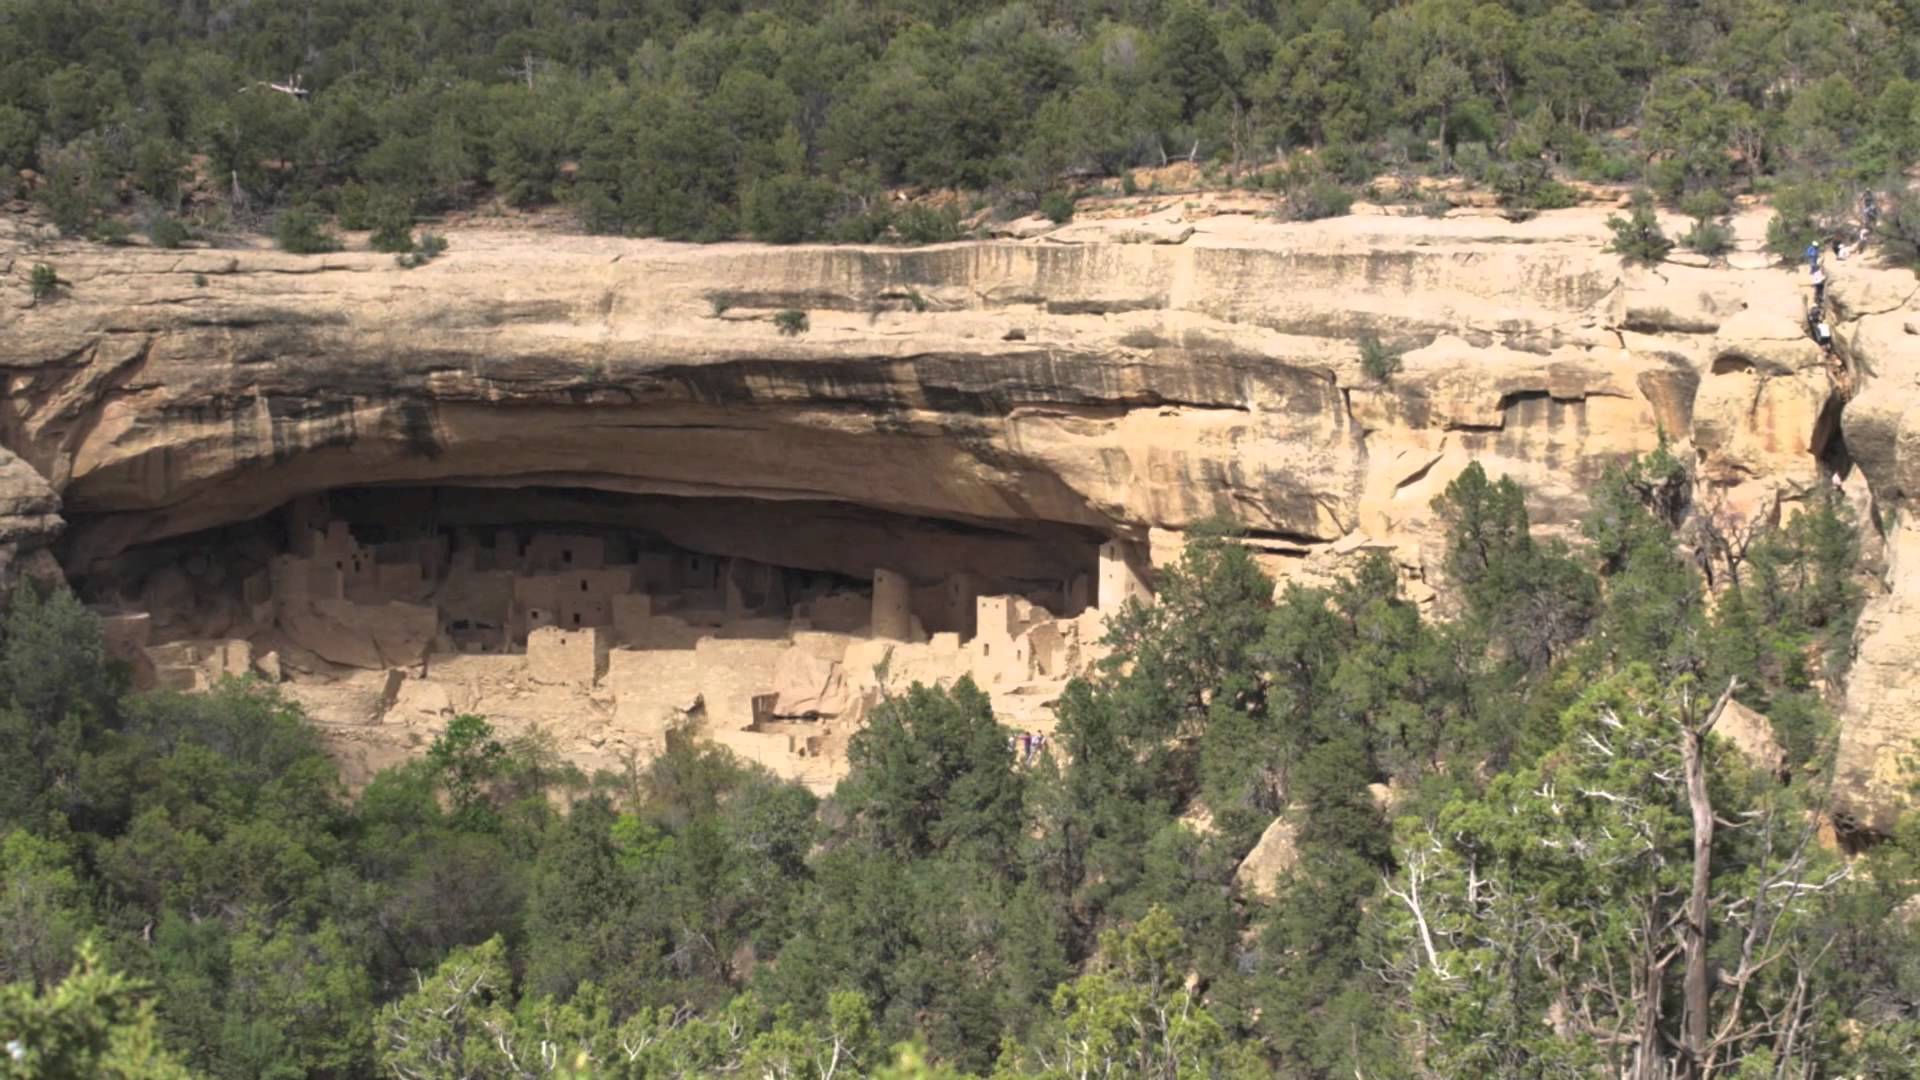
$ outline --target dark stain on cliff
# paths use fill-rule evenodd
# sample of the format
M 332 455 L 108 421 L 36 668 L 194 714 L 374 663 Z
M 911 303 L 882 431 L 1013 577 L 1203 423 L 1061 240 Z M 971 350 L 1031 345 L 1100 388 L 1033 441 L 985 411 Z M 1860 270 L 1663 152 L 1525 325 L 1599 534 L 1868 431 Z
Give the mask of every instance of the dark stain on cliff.
M 1664 430 L 1670 434 L 1690 431 L 1692 427 L 1692 412 L 1701 380 L 1699 373 L 1684 359 L 1672 354 L 1657 354 L 1666 365 L 1664 369 L 1640 372 L 1636 380 L 1638 388 L 1651 405 Z
M 788 360 L 749 360 L 690 366 L 670 366 L 658 372 L 656 377 L 670 384 L 677 383 L 691 399 L 708 405 L 741 406 L 802 399 L 810 407 L 848 407 L 898 409 L 906 405 L 886 362 L 828 359 L 799 362 Z M 756 387 L 780 386 L 780 395 L 772 396 L 756 392 Z
M 272 396 L 267 399 L 274 461 L 285 462 L 302 453 L 325 448 L 348 446 L 356 441 L 354 406 L 352 399 L 339 398 L 325 399 Z
M 437 434 L 435 409 L 430 402 L 411 400 L 399 404 L 397 411 L 401 438 L 410 455 L 431 459 L 439 458 L 443 450 Z

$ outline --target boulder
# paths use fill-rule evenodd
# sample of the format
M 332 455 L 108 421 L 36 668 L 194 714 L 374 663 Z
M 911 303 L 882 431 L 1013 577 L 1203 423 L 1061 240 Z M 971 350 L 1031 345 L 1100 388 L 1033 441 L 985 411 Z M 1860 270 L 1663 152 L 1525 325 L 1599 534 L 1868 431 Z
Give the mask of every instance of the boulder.
M 0 588 L 10 588 L 13 575 L 22 561 L 57 537 L 65 524 L 60 513 L 61 501 L 47 481 L 31 466 L 4 447 L 0 447 Z
M 1787 765 L 1785 752 L 1774 735 L 1770 719 L 1734 700 L 1729 700 L 1714 729 L 1714 733 L 1731 743 L 1755 768 L 1772 773 L 1779 773 Z
M 1244 895 L 1269 901 L 1276 896 L 1278 878 L 1297 863 L 1299 856 L 1297 845 L 1298 826 L 1286 815 L 1279 816 L 1267 827 L 1254 847 L 1242 861 L 1235 872 L 1235 882 Z

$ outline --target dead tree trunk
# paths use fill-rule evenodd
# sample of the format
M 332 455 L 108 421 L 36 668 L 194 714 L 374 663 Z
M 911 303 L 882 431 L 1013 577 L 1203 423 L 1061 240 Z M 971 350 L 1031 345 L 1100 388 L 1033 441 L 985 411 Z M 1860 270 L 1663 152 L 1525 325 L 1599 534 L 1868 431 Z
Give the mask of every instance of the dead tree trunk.
M 1726 708 L 1739 681 L 1733 678 L 1702 723 L 1683 722 L 1682 758 L 1693 829 L 1693 860 L 1691 885 L 1682 931 L 1685 964 L 1683 990 L 1682 1066 L 1679 1074 L 1699 1080 L 1706 1059 L 1710 1038 L 1710 986 L 1707 954 L 1709 931 L 1712 846 L 1715 820 L 1707 785 L 1705 762 L 1705 739 Z

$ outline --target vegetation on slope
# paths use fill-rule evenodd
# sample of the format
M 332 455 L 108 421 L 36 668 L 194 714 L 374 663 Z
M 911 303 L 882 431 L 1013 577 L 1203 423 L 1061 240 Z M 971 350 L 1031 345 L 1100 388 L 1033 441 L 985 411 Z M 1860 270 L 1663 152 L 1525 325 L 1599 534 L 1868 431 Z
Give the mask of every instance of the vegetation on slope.
M 1699 192 L 1782 186 L 1815 222 L 1836 217 L 1859 185 L 1880 185 L 1920 155 L 1920 65 L 1908 6 L 1871 0 L 1731 1 L 1714 4 L 1332 0 L 1283 5 L 1263 0 L 1143 0 L 1070 4 L 906 0 L 825 6 L 777 0 L 629 5 L 586 0 L 315 0 L 297 5 L 110 0 L 12 0 L 0 9 L 0 188 L 26 186 L 63 230 L 124 236 L 112 223 L 131 209 L 156 238 L 178 239 L 183 211 L 205 226 L 258 224 L 271 213 L 314 206 L 370 228 L 369 208 L 428 215 L 495 195 L 519 207 L 564 202 L 593 230 L 704 240 L 746 233 L 770 240 L 932 240 L 953 233 L 961 207 L 896 212 L 884 192 L 899 185 L 975 192 L 1007 209 L 1060 211 L 1075 185 L 1179 158 L 1289 193 L 1300 217 L 1334 212 L 1376 174 L 1462 173 L 1523 209 L 1570 205 L 1565 179 L 1645 183 L 1672 204 Z

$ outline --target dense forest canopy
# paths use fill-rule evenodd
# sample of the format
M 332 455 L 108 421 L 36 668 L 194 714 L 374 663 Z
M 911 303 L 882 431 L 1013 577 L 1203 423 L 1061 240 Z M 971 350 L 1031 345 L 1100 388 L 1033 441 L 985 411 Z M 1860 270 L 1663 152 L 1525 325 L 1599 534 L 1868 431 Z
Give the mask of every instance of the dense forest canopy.
M 1853 513 L 1825 489 L 1739 551 L 1713 546 L 1688 513 L 1692 477 L 1663 450 L 1609 471 L 1573 544 L 1536 534 L 1520 486 L 1470 466 L 1435 503 L 1448 528 L 1444 575 L 1454 616 L 1437 620 L 1403 598 L 1394 565 L 1374 555 L 1334 588 L 1275 587 L 1225 522 L 1196 531 L 1149 606 L 1131 605 L 1109 625 L 1113 657 L 1059 701 L 1058 751 L 1017 766 L 985 695 L 966 682 L 887 700 L 851 746 L 852 774 L 824 799 L 684 736 L 621 775 L 581 776 L 534 738 L 503 742 L 482 717 L 458 717 L 415 761 L 386 770 L 350 799 L 301 712 L 261 683 L 231 681 L 207 695 L 129 694 L 91 615 L 65 591 L 17 590 L 0 628 L 0 1025 L 12 1076 L 783 1077 L 1920 1076 L 1920 814 L 1852 858 L 1817 840 L 1834 731 L 1825 690 L 1843 676 L 1860 599 Z M 1752 762 L 1712 730 L 1729 688 L 1769 723 L 1785 760 Z M 1235 881 L 1240 862 L 1278 819 L 1294 847 L 1263 898 Z
M 957 214 L 917 210 L 902 222 L 879 195 L 896 186 L 960 190 L 1005 209 L 1031 209 L 1087 180 L 1185 157 L 1229 178 L 1287 188 L 1301 206 L 1342 206 L 1329 189 L 1360 186 L 1381 173 L 1462 173 L 1520 207 L 1567 205 L 1566 179 L 1646 183 L 1671 203 L 1709 214 L 1733 191 L 1780 187 L 1797 215 L 1829 210 L 1920 157 L 1920 65 L 1914 0 L 1708 0 L 1704 2 L 1421 0 L 991 2 L 908 0 L 860 3 L 526 0 L 2 0 L 0 29 L 0 185 L 34 169 L 39 199 L 68 231 L 118 230 L 128 208 L 150 223 L 188 213 L 198 228 L 310 203 L 364 229 L 497 196 L 521 207 L 564 202 L 593 230 L 683 238 L 926 240 L 952 237 Z

